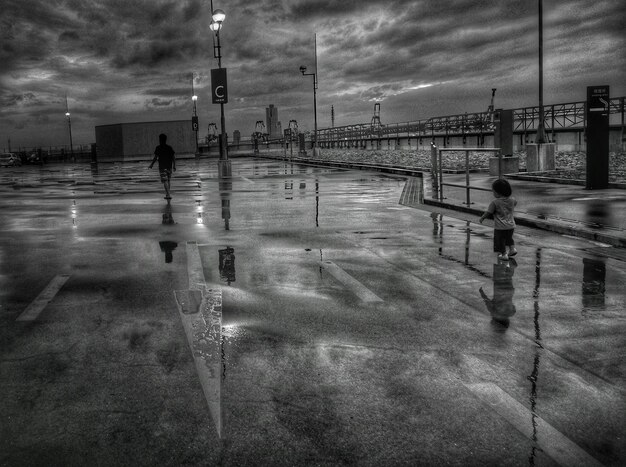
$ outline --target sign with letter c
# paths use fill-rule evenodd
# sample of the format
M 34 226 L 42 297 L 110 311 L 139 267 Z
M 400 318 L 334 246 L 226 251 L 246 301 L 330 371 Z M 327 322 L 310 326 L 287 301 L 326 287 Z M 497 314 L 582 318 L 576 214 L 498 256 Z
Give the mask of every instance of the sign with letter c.
M 211 69 L 211 74 L 212 103 L 217 104 L 223 104 L 228 102 L 227 81 L 227 76 L 225 68 L 221 68 L 217 69 Z

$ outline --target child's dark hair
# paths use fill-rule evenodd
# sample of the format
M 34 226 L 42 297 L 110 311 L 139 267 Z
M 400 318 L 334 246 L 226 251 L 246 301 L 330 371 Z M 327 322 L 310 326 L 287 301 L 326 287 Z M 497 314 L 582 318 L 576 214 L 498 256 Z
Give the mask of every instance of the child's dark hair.
M 499 179 L 494 181 L 492 185 L 492 190 L 496 193 L 504 197 L 509 197 L 512 193 L 512 189 L 508 181 L 504 179 Z

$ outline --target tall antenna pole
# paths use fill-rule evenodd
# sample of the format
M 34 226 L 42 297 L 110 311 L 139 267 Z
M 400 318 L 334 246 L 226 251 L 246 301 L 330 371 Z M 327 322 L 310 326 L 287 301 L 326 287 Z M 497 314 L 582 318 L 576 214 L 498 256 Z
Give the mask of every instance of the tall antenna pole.
M 313 74 L 314 84 L 314 124 L 315 128 L 314 139 L 314 147 L 317 148 L 317 132 L 318 134 L 317 125 L 317 121 L 316 98 L 316 91 L 318 87 L 318 79 L 317 72 L 318 74 L 317 59 L 317 48 L 316 33 L 314 36 L 315 46 L 314 51 L 315 49 L 315 73 Z
M 537 129 L 536 144 L 545 144 L 544 110 L 543 101 L 543 23 L 542 0 L 538 0 L 538 5 L 539 47 L 539 120 Z

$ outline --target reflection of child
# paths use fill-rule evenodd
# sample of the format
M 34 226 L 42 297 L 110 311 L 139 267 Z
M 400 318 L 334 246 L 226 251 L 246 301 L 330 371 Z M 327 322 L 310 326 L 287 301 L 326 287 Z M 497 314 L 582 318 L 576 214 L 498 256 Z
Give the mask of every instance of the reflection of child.
M 513 235 L 515 224 L 513 214 L 517 201 L 511 196 L 512 189 L 508 181 L 501 179 L 497 179 L 492 185 L 492 189 L 494 198 L 483 215 L 479 218 L 480 224 L 491 214 L 494 220 L 494 252 L 498 252 L 498 258 L 506 261 L 510 256 L 514 256 L 518 253 L 514 245 Z
M 511 265 L 507 262 L 499 262 L 493 265 L 493 299 L 488 297 L 481 287 L 479 292 L 492 317 L 493 322 L 500 324 L 507 328 L 509 324 L 509 318 L 516 313 L 516 308 L 513 302 L 514 288 L 513 281 L 513 277 L 516 265 L 515 260 L 511 260 Z

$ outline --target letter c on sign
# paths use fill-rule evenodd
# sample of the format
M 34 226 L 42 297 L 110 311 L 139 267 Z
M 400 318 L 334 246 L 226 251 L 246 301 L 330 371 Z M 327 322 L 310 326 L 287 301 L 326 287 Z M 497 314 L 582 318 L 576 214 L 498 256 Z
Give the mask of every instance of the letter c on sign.
M 224 96 L 224 91 L 223 93 L 224 86 L 222 85 L 215 87 L 215 93 L 216 97 L 221 98 L 225 97 Z

